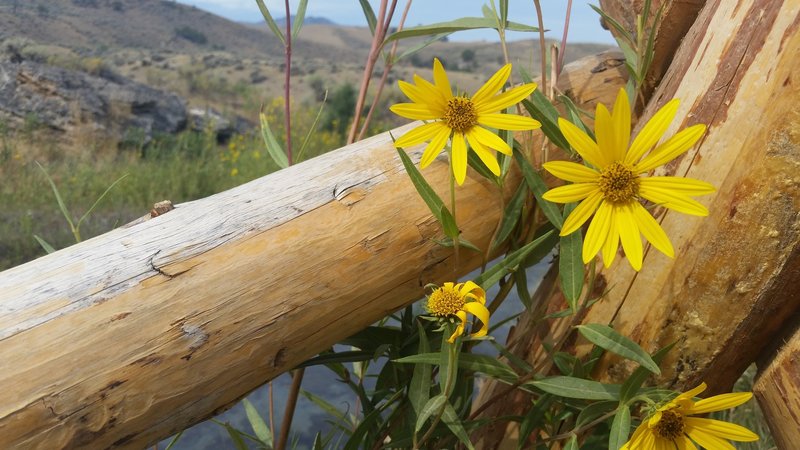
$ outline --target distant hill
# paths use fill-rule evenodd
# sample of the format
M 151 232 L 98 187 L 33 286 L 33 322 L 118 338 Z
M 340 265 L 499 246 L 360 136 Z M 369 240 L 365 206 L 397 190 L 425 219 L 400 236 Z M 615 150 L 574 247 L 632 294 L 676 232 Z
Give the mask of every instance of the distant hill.
M 305 16 L 303 21 L 304 25 L 339 25 L 334 22 L 324 17 L 309 16 Z M 276 24 L 283 26 L 286 22 L 285 15 L 280 17 L 275 17 Z M 295 15 L 290 15 L 290 21 L 293 23 L 295 19 Z M 263 21 L 259 23 L 264 23 Z

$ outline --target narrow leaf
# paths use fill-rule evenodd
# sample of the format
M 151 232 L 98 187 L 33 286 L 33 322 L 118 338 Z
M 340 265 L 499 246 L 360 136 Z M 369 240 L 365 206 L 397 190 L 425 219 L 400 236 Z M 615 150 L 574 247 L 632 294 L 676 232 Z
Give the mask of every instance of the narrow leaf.
M 519 221 L 528 190 L 524 184 L 521 183 L 514 195 L 509 202 L 505 209 L 504 214 L 501 220 L 501 226 L 492 245 L 492 248 L 496 248 L 505 241 L 509 237 Z
M 619 400 L 620 385 L 603 384 L 596 381 L 564 376 L 556 376 L 554 377 L 533 381 L 526 383 L 547 392 L 561 397 L 591 400 Z
M 559 147 L 571 153 L 574 153 L 568 142 L 561 131 L 558 125 L 558 113 L 546 97 L 536 89 L 529 98 L 521 101 L 523 107 L 527 110 L 531 117 L 537 120 L 541 123 L 541 130 L 549 140 Z
M 74 229 L 74 225 L 71 217 L 57 187 L 47 171 L 37 160 L 36 162 L 37 165 L 44 174 L 51 187 L 52 190 L 56 198 L 59 207 L 63 215 L 69 224 L 71 229 Z
M 440 209 L 440 214 L 442 226 L 444 231 L 445 235 L 452 239 L 456 239 L 460 233 L 455 219 L 445 205 L 442 205 Z
M 427 36 L 444 33 L 451 33 L 459 31 L 477 29 L 496 29 L 496 20 L 491 20 L 485 17 L 463 17 L 452 21 L 436 23 L 422 26 L 407 28 L 392 34 L 385 39 L 384 45 L 395 40 L 421 36 Z M 538 28 L 514 22 L 508 22 L 506 30 L 525 32 L 537 32 Z
M 293 24 L 292 25 L 292 39 L 296 38 L 299 32 L 303 25 L 307 7 L 308 0 L 300 0 Z
M 432 398 L 425 404 L 417 418 L 415 428 L 415 432 L 421 430 L 427 420 L 433 415 L 439 413 L 446 402 L 446 397 L 441 394 Z
M 328 91 L 326 90 L 322 101 L 319 109 L 311 126 L 308 131 L 300 148 L 295 159 L 297 163 L 303 161 L 303 156 L 311 137 L 313 136 L 316 131 L 320 118 L 326 104 L 328 93 Z
M 505 363 L 492 356 L 464 353 L 459 356 L 457 364 L 459 368 L 473 372 L 480 372 L 507 382 L 509 381 L 514 382 L 518 377 L 512 368 Z M 425 353 L 423 354 L 412 355 L 394 360 L 395 362 L 402 363 L 424 364 L 441 365 L 441 353 Z
M 443 412 L 442 419 L 454 435 L 470 450 L 474 450 L 474 447 L 470 441 L 468 436 L 463 426 L 461 419 L 451 405 L 447 403 Z
M 173 437 L 170 441 L 165 449 L 166 450 L 171 450 L 178 442 L 182 435 L 184 431 L 183 430 L 174 435 Z
M 377 24 L 377 20 L 374 11 L 368 1 L 369 0 L 359 0 L 362 10 L 366 19 L 372 35 L 374 36 Z
M 627 402 L 637 395 L 639 389 L 644 382 L 651 374 L 649 370 L 642 366 L 639 366 L 623 384 L 621 390 L 621 401 Z M 652 360 L 659 365 L 666 355 L 673 347 L 676 343 L 672 343 L 660 349 L 652 355 Z
M 630 433 L 631 417 L 630 410 L 628 406 L 621 405 L 613 420 L 609 436 L 609 450 L 618 450 L 627 442 Z
M 594 402 L 581 409 L 576 420 L 575 428 L 581 428 L 603 415 L 615 409 L 619 406 L 619 403 L 615 401 L 602 401 L 600 402 Z
M 56 251 L 53 246 L 50 245 L 50 244 L 40 237 L 38 235 L 34 234 L 33 236 L 35 239 L 46 252 L 48 254 L 52 253 Z
M 288 167 L 288 159 L 283 149 L 280 145 L 272 132 L 267 119 L 267 117 L 263 112 L 259 114 L 262 136 L 268 153 L 274 162 L 282 169 Z
M 83 215 L 78 221 L 76 227 L 80 227 L 81 223 L 92 213 L 97 206 L 108 193 L 121 181 L 128 176 L 128 174 L 124 174 L 116 180 L 109 186 L 106 189 L 96 200 L 93 204 Z
M 559 95 L 559 99 L 565 107 L 569 116 L 569 120 L 588 135 L 592 140 L 596 139 L 594 134 L 590 127 L 586 126 L 580 116 L 585 113 L 579 109 L 572 99 L 564 95 Z
M 553 203 L 543 199 L 542 196 L 547 192 L 548 188 L 541 177 L 527 161 L 515 142 L 514 151 L 514 156 L 523 173 L 527 185 L 537 200 L 537 204 L 547 218 L 557 229 L 561 229 L 563 225 L 563 219 L 561 210 Z
M 417 415 L 421 414 L 422 409 L 429 399 L 430 395 L 432 365 L 427 363 L 419 363 L 415 364 L 411 381 L 409 386 L 409 399 L 414 410 Z M 416 321 L 418 329 L 419 343 L 418 354 L 426 354 L 430 352 L 430 346 L 424 328 L 420 322 Z
M 559 266 L 559 274 L 562 291 L 566 298 L 573 313 L 577 312 L 578 305 L 578 301 L 582 292 L 585 269 L 582 258 L 582 250 L 583 242 L 581 229 L 576 231 L 566 236 L 560 237 Z M 566 205 L 564 212 L 564 217 L 568 216 L 572 209 L 574 209 L 574 205 Z
M 283 45 L 285 45 L 286 41 L 284 36 L 265 4 L 263 0 L 256 0 L 259 8 L 268 26 L 276 37 L 280 40 Z
M 445 206 L 443 202 L 433 189 L 427 182 L 406 153 L 402 149 L 397 149 L 400 158 L 413 184 L 425 203 L 426 203 L 434 216 L 441 224 L 442 220 L 441 210 Z
M 267 446 L 272 447 L 272 435 L 268 426 L 255 407 L 246 397 L 242 402 L 245 408 L 247 418 L 256 436 Z
M 607 326 L 600 324 L 577 325 L 577 327 L 580 333 L 588 340 L 598 346 L 606 350 L 636 362 L 650 371 L 656 374 L 661 374 L 660 370 L 658 366 L 652 359 L 649 354 L 636 343 Z
M 573 434 L 572 433 L 569 439 L 563 448 L 563 450 L 578 450 L 579 448 L 577 439 L 577 435 Z
M 497 283 L 506 275 L 514 271 L 530 252 L 546 240 L 553 231 L 551 231 L 515 251 L 508 254 L 504 259 L 487 270 L 473 281 L 485 290 Z

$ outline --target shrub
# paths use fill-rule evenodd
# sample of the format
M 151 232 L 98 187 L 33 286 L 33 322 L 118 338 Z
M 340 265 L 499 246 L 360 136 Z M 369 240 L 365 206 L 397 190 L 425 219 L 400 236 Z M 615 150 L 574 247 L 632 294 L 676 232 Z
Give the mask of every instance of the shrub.
M 208 41 L 207 36 L 203 33 L 191 27 L 187 26 L 183 26 L 175 29 L 175 33 L 177 36 L 199 45 L 205 45 Z

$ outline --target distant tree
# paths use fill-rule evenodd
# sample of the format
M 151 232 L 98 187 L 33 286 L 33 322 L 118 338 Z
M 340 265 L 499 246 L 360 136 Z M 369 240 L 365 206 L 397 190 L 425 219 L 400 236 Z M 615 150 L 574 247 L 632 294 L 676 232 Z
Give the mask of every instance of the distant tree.
M 356 90 L 351 84 L 346 83 L 335 90 L 329 98 L 326 110 L 325 118 L 322 123 L 323 130 L 331 131 L 335 131 L 342 135 L 346 132 L 349 123 L 353 116 L 356 100 Z
M 316 101 L 321 102 L 325 97 L 326 90 L 325 81 L 320 76 L 316 76 L 311 79 L 309 83 L 314 95 Z
M 469 63 L 473 61 L 474 61 L 475 55 L 475 54 L 474 50 L 470 49 L 466 49 L 462 51 L 461 56 L 462 60 L 465 62 Z
M 207 36 L 203 33 L 191 27 L 187 26 L 183 26 L 175 29 L 175 33 L 177 36 L 199 45 L 205 45 L 208 41 Z

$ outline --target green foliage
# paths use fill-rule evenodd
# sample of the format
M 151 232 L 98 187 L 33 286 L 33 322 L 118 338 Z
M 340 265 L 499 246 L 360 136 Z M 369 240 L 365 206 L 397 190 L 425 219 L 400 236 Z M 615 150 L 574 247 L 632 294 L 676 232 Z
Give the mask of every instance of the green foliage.
M 208 43 L 208 39 L 206 35 L 202 32 L 189 26 L 176 27 L 174 31 L 176 36 L 187 40 L 195 44 L 204 45 Z

